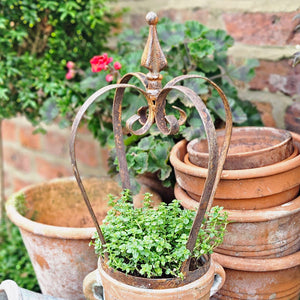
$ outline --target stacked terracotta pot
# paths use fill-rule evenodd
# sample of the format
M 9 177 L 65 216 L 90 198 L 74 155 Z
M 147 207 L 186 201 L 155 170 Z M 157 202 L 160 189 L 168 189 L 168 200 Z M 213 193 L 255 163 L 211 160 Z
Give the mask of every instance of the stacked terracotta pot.
M 225 268 L 227 278 L 223 287 L 215 297 L 217 299 L 259 299 L 298 299 L 300 292 L 300 200 L 299 194 L 300 180 L 300 135 L 277 129 L 262 127 L 233 128 L 231 144 L 214 200 L 214 205 L 223 206 L 228 213 L 231 222 L 228 226 L 223 244 L 215 250 L 214 258 Z M 206 141 L 193 140 L 189 143 L 182 141 L 176 144 L 172 150 L 170 159 L 175 171 L 177 183 L 175 189 L 175 195 L 186 209 L 193 209 L 198 206 L 207 173 L 207 164 L 208 154 Z M 222 143 L 223 131 L 218 131 L 218 144 Z

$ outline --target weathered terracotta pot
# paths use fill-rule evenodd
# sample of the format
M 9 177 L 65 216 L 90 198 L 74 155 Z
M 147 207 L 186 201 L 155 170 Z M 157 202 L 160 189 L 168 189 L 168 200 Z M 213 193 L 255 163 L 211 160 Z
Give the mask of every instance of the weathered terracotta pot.
M 85 299 L 82 290 L 82 282 L 85 276 L 97 267 L 97 259 L 93 247 L 89 247 L 90 240 L 95 231 L 92 221 L 77 184 L 75 180 L 69 178 L 55 180 L 27 187 L 12 196 L 6 204 L 7 215 L 13 223 L 19 227 L 21 234 L 34 268 L 42 293 L 66 299 Z M 121 190 L 118 183 L 107 177 L 82 180 L 85 186 L 98 220 L 100 224 L 109 209 L 107 205 L 108 193 L 118 196 Z M 19 212 L 24 211 L 24 216 Z
M 286 159 L 293 153 L 293 144 L 291 134 L 286 130 L 268 127 L 237 127 L 232 129 L 232 132 L 230 145 L 223 169 L 226 170 L 237 170 L 255 168 L 261 167 L 274 164 Z M 187 144 L 187 150 L 190 160 L 194 165 L 207 168 L 208 162 L 208 145 L 206 139 L 195 139 Z M 219 147 L 223 144 L 225 132 L 224 130 L 217 130 L 217 139 Z
M 287 203 L 271 208 L 255 210 L 225 210 L 228 214 L 230 223 L 227 226 L 227 230 L 224 237 L 223 243 L 213 251 L 220 253 L 233 256 L 241 257 L 268 258 L 285 256 L 295 252 L 300 249 L 300 197 L 297 198 Z M 186 192 L 177 185 L 175 188 L 176 199 L 180 200 L 183 207 L 187 209 L 194 209 L 200 204 L 188 196 Z
M 273 165 L 259 168 L 240 170 L 223 170 L 219 184 L 215 194 L 214 204 L 222 206 L 227 209 L 259 209 L 273 207 L 287 202 L 295 198 L 299 192 L 300 182 L 300 155 L 291 159 L 277 163 Z M 199 200 L 203 189 L 205 180 L 207 176 L 207 169 L 189 165 L 184 162 L 184 157 L 187 153 L 186 146 L 187 142 L 182 140 L 173 147 L 170 157 L 170 161 L 175 170 L 176 180 L 180 187 L 184 189 L 189 195 L 199 195 Z M 300 136 L 292 133 L 294 143 L 299 149 Z
M 126 284 L 117 280 L 112 277 L 102 268 L 100 260 L 99 259 L 98 269 L 91 273 L 85 278 L 83 288 L 87 300 L 95 300 L 99 299 L 99 294 L 95 293 L 95 285 L 99 284 L 99 277 L 97 280 L 97 276 L 100 275 L 101 285 L 103 285 L 105 300 L 152 300 L 174 300 L 178 299 L 185 300 L 189 300 L 193 299 L 202 300 L 207 299 L 221 288 L 225 280 L 225 273 L 222 267 L 212 260 L 209 269 L 204 275 L 192 282 L 179 287 L 162 289 L 153 289 L 145 287 L 138 287 Z
M 298 300 L 300 295 L 300 251 L 284 257 L 277 258 L 263 259 L 240 258 L 214 253 L 212 257 L 224 267 L 226 274 L 226 280 L 224 285 L 220 291 L 215 295 L 213 299 L 265 299 Z

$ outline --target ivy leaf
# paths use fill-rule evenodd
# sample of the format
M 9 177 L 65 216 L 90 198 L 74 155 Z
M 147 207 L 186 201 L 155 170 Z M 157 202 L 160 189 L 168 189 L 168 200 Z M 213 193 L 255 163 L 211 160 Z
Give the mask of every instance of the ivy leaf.
M 136 114 L 138 109 L 143 106 L 146 105 L 146 101 L 143 95 L 138 95 L 131 93 L 126 93 L 124 97 L 123 103 L 123 107 L 122 120 L 126 121 L 127 120 L 133 115 Z
M 134 51 L 130 52 L 124 56 L 124 60 L 126 61 L 126 72 L 128 73 L 132 72 L 136 72 L 136 67 L 140 65 L 140 62 L 142 54 L 142 50 L 136 50 L 138 51 Z
M 43 120 L 47 124 L 54 120 L 58 115 L 59 111 L 57 106 L 56 103 L 56 99 L 54 98 L 50 98 L 46 100 L 43 105 L 40 109 L 40 113 Z
M 204 34 L 208 32 L 208 28 L 202 24 L 196 21 L 188 21 L 186 22 L 185 23 L 185 33 L 187 37 L 195 40 L 203 37 Z
M 1 86 L 0 91 L 0 98 L 2 98 L 4 100 L 9 100 L 8 94 L 9 90 L 6 88 L 2 88 Z
M 205 35 L 205 39 L 206 38 L 212 42 L 215 48 L 215 51 L 218 52 L 225 51 L 234 44 L 234 39 L 225 32 L 224 30 L 219 29 L 217 30 L 212 30 L 208 31 Z
M 148 167 L 148 155 L 146 152 L 142 152 L 136 147 L 132 147 L 126 155 L 126 157 L 128 164 L 129 167 L 134 167 L 134 169 L 137 173 L 138 174 L 142 174 L 146 172 Z
M 213 60 L 207 57 L 205 57 L 198 61 L 197 60 L 197 65 L 202 71 L 206 73 L 210 73 L 214 72 L 218 70 L 218 63 Z
M 247 121 L 247 116 L 246 114 L 241 107 L 237 106 L 235 106 L 234 108 L 233 106 L 232 113 L 232 118 L 234 123 L 241 124 Z
M 168 143 L 164 142 L 166 143 L 158 143 L 154 148 L 150 150 L 150 154 L 155 161 L 157 162 L 158 166 L 164 166 L 166 161 L 167 160 L 169 155 L 170 145 L 168 145 Z
M 181 43 L 184 39 L 184 25 L 182 24 L 168 22 L 164 24 L 160 24 L 157 29 L 159 38 L 161 42 L 163 50 L 167 52 L 172 48 L 177 45 Z
M 255 75 L 255 68 L 259 66 L 259 61 L 256 59 L 247 59 L 242 66 L 238 67 L 238 68 L 233 66 L 230 68 L 228 68 L 229 73 L 228 71 L 230 77 L 244 82 L 249 82 Z
M 154 140 L 154 136 L 148 136 L 143 138 L 139 141 L 138 146 L 141 150 L 148 150 L 155 145 Z
M 172 168 L 171 167 L 167 165 L 165 168 L 160 169 L 159 178 L 160 180 L 164 182 L 167 178 L 169 178 L 170 175 L 172 171 Z M 167 186 L 169 185 L 165 185 L 163 186 Z
M 187 45 L 189 49 L 191 56 L 196 59 L 199 59 L 209 55 L 213 54 L 214 50 L 214 46 L 212 42 L 206 39 L 203 39 L 195 42 L 191 42 Z

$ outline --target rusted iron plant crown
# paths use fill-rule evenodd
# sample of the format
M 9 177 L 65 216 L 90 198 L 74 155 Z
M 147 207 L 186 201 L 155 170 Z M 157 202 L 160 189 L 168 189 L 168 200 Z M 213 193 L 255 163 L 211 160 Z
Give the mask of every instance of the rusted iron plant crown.
M 135 89 L 145 97 L 148 105 L 140 107 L 137 112 L 127 120 L 126 126 L 131 134 L 140 135 L 145 134 L 150 128 L 155 123 L 161 133 L 168 135 L 177 133 L 180 125 L 184 124 L 186 117 L 185 112 L 176 107 L 172 107 L 180 112 L 180 116 L 179 120 L 173 115 L 166 115 L 165 109 L 166 99 L 170 91 L 176 91 L 185 95 L 193 104 L 198 112 L 203 123 L 208 142 L 209 152 L 208 174 L 200 201 L 199 207 L 188 238 L 187 247 L 192 254 L 194 248 L 199 230 L 206 211 L 210 209 L 221 174 L 229 146 L 232 127 L 232 119 L 229 105 L 225 95 L 221 89 L 213 82 L 207 78 L 197 75 L 184 75 L 177 77 L 170 81 L 163 88 L 161 83 L 162 79 L 160 71 L 167 67 L 167 61 L 162 50 L 158 39 L 156 27 L 158 20 L 157 15 L 153 12 L 149 12 L 146 17 L 149 27 L 149 36 L 141 60 L 141 65 L 145 67 L 149 70 L 148 74 L 144 74 L 139 72 L 133 73 L 129 73 L 123 76 L 118 84 L 114 84 L 104 87 L 97 91 L 87 99 L 78 112 L 74 120 L 71 133 L 70 146 L 70 153 L 74 174 L 92 218 L 102 244 L 105 248 L 105 241 L 104 237 L 81 180 L 76 161 L 75 147 L 76 133 L 81 120 L 86 111 L 97 99 L 101 95 L 113 89 L 116 89 L 113 105 L 113 109 L 112 116 L 116 150 L 119 163 L 119 170 L 123 188 L 130 189 L 130 185 L 129 174 L 125 154 L 121 121 L 122 111 L 122 102 L 125 89 L 128 88 Z M 215 88 L 219 94 L 223 102 L 226 114 L 225 140 L 219 153 L 218 149 L 215 128 L 209 113 L 204 103 L 198 94 L 191 89 L 177 84 L 191 78 L 196 78 L 203 79 Z M 128 83 L 132 77 L 138 78 L 144 87 L 144 90 Z M 186 277 L 189 270 L 190 258 L 184 262 L 181 269 Z M 140 128 L 135 130 L 132 128 L 135 123 L 140 123 Z M 108 259 L 107 252 L 104 261 Z

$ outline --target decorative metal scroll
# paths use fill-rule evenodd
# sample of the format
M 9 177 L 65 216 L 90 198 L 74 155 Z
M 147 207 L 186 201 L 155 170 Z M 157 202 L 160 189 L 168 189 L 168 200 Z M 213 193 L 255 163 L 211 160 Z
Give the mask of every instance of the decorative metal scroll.
M 76 161 L 75 143 L 77 130 L 83 116 L 88 108 L 103 94 L 113 89 L 116 89 L 113 105 L 113 125 L 116 149 L 119 165 L 119 170 L 123 188 L 130 189 L 130 184 L 128 168 L 125 153 L 121 120 L 122 114 L 122 102 L 124 94 L 126 88 L 131 88 L 136 90 L 144 96 L 147 101 L 147 106 L 143 106 L 132 116 L 126 121 L 126 126 L 130 133 L 137 135 L 145 134 L 155 122 L 161 134 L 170 135 L 178 132 L 180 125 L 184 124 L 186 119 L 186 115 L 184 111 L 176 107 L 172 107 L 179 112 L 181 118 L 177 119 L 174 115 L 166 115 L 165 109 L 166 99 L 170 91 L 176 91 L 186 96 L 194 105 L 202 121 L 207 136 L 209 153 L 208 172 L 200 202 L 189 236 L 186 247 L 192 253 L 194 248 L 200 227 L 206 211 L 210 210 L 223 167 L 229 146 L 232 128 L 232 118 L 229 105 L 226 97 L 222 90 L 213 82 L 207 78 L 197 75 L 183 75 L 175 78 L 166 84 L 163 89 L 161 82 L 163 76 L 159 73 L 167 66 L 167 61 L 161 48 L 157 35 L 156 27 L 158 20 L 156 13 L 151 12 L 147 14 L 146 19 L 149 25 L 149 35 L 140 64 L 149 70 L 149 74 L 138 73 L 130 73 L 123 76 L 119 83 L 102 88 L 89 97 L 78 112 L 74 120 L 71 133 L 70 148 L 70 153 L 74 174 L 99 236 L 101 243 L 105 249 L 105 239 L 102 232 L 84 187 L 81 180 Z M 198 78 L 206 81 L 215 88 L 222 100 L 226 113 L 225 138 L 220 153 L 218 151 L 215 127 L 208 111 L 200 96 L 191 89 L 181 85 L 176 85 L 181 81 L 192 78 Z M 144 90 L 128 83 L 132 76 L 136 78 L 144 85 Z M 186 277 L 189 271 L 190 257 L 182 265 L 181 270 Z M 140 124 L 140 128 L 135 130 L 133 128 L 135 124 Z M 108 261 L 108 254 L 105 253 L 104 261 Z

